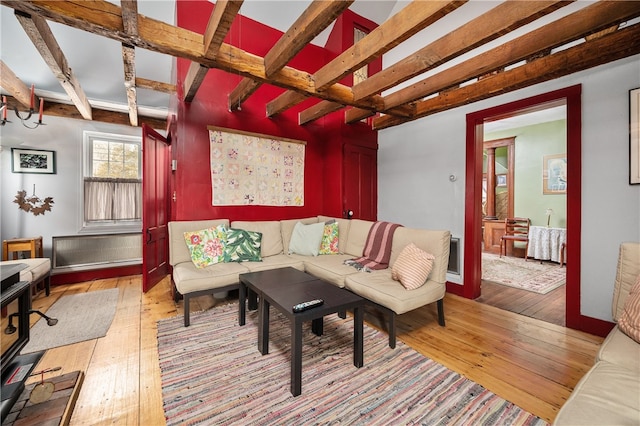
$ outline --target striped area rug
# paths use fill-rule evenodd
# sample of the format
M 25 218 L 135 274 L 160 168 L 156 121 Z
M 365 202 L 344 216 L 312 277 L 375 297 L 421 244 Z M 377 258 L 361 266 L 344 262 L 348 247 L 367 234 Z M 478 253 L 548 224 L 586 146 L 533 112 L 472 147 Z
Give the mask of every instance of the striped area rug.
M 400 341 L 395 349 L 388 348 L 388 336 L 364 324 L 364 366 L 359 369 L 353 366 L 352 317 L 342 320 L 336 314 L 325 318 L 324 335 L 319 337 L 311 333 L 310 324 L 305 324 L 303 350 L 302 395 L 294 398 L 290 392 L 289 324 L 285 318 L 271 309 L 270 353 L 262 357 L 257 348 L 257 312 L 247 312 L 247 325 L 240 327 L 237 322 L 238 304 L 229 304 L 191 315 L 190 327 L 184 327 L 182 316 L 158 321 L 158 341 L 164 408 L 168 425 L 306 425 L 311 424 L 352 425 L 446 425 L 542 425 L 546 423 L 462 376 L 423 356 Z

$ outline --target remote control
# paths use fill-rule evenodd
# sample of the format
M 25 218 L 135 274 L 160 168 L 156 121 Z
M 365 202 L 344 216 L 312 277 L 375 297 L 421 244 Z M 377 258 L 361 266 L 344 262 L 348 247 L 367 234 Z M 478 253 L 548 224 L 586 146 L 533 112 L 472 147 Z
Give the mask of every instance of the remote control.
M 323 304 L 325 302 L 321 299 L 317 299 L 313 300 L 297 304 L 293 306 L 293 312 L 296 313 L 304 311 Z

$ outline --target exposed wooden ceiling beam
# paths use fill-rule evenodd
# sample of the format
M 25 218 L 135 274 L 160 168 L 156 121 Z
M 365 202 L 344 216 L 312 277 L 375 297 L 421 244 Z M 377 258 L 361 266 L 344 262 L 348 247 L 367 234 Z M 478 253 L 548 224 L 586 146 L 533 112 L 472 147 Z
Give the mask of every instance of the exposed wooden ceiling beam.
M 390 108 L 420 99 L 474 78 L 502 68 L 564 44 L 581 38 L 600 29 L 607 28 L 614 24 L 622 22 L 640 14 L 640 2 L 611 2 L 603 1 L 591 5 L 581 10 L 523 35 L 506 44 L 501 45 L 421 81 L 384 97 L 385 108 Z
M 377 73 L 353 87 L 354 96 L 359 99 L 381 92 L 440 65 L 471 50 L 512 31 L 542 16 L 570 3 L 566 1 L 526 1 L 510 0 L 495 7 L 396 63 Z
M 240 82 L 231 92 L 228 97 L 228 110 L 231 111 L 237 110 L 241 108 L 241 104 L 250 96 L 261 86 L 261 82 L 256 81 L 250 78 L 244 77 Z
M 19 79 L 9 66 L 4 63 L 4 61 L 0 60 L 0 86 L 8 92 L 17 102 L 10 107 L 18 107 L 18 103 L 22 108 L 30 108 L 31 104 L 31 89 L 23 82 Z M 39 99 L 34 99 L 34 105 L 39 105 Z
M 43 120 L 46 125 L 46 116 L 51 116 L 78 119 L 84 119 L 73 105 L 65 104 L 48 100 L 44 105 L 44 111 L 45 119 Z M 128 113 L 110 111 L 94 108 L 92 118 L 93 121 L 103 122 L 113 124 L 126 125 L 130 125 Z M 155 129 L 166 130 L 167 120 L 143 116 L 139 116 L 139 126 L 146 124 Z M 9 108 L 18 107 L 23 104 L 12 96 L 7 96 L 7 100 Z
M 206 57 L 215 57 L 218 53 L 220 47 L 229 31 L 233 22 L 243 3 L 243 0 L 218 0 L 215 4 L 213 12 L 211 15 L 204 34 L 204 52 Z
M 1 4 L 29 13 L 40 14 L 48 19 L 152 51 L 193 60 L 205 66 L 245 76 L 280 87 L 297 91 L 306 95 L 366 109 L 379 110 L 383 107 L 382 96 L 355 102 L 350 87 L 336 83 L 320 93 L 315 89 L 313 78 L 309 73 L 286 66 L 270 78 L 266 77 L 263 58 L 233 46 L 223 43 L 216 58 L 209 58 L 202 53 L 203 35 L 140 15 L 138 16 L 139 36 L 135 37 L 124 34 L 120 8 L 108 2 L 98 0 L 90 2 L 83 1 L 7 0 L 0 0 Z
M 92 110 L 87 98 L 80 84 L 72 70 L 68 65 L 66 58 L 44 18 L 37 15 L 29 15 L 15 10 L 15 15 L 29 37 L 38 51 L 78 110 L 85 119 L 92 120 Z
M 224 37 L 214 41 L 224 24 L 208 26 L 203 35 L 134 13 L 135 0 L 124 0 L 121 7 L 106 1 L 0 0 L 1 4 L 31 15 L 41 17 L 118 41 L 131 49 L 138 47 L 195 62 L 185 80 L 185 95 L 199 77 L 204 78 L 207 68 L 215 68 L 247 78 L 231 93 L 230 102 L 239 104 L 261 84 L 265 83 L 285 89 L 285 93 L 267 104 L 267 114 L 271 116 L 312 97 L 322 101 L 298 115 L 300 122 L 308 122 L 345 106 L 350 106 L 344 117 L 350 123 L 382 111 L 385 115 L 373 120 L 374 126 L 381 128 L 399 124 L 427 114 L 500 93 L 563 75 L 566 71 L 558 69 L 562 51 L 554 53 L 555 48 L 597 32 L 611 28 L 612 33 L 588 40 L 591 44 L 615 36 L 621 45 L 611 53 L 586 50 L 584 54 L 594 54 L 593 59 L 577 58 L 574 69 L 615 60 L 626 46 L 635 46 L 637 33 L 625 30 L 615 30 L 614 26 L 640 16 L 640 1 L 598 2 L 504 44 L 415 84 L 383 97 L 377 93 L 394 87 L 416 73 L 424 72 L 557 8 L 567 2 L 550 0 L 535 2 L 509 1 L 499 4 L 484 15 L 462 26 L 413 55 L 418 63 L 404 66 L 403 60 L 394 71 L 384 70 L 352 89 L 336 81 L 401 41 L 407 31 L 395 28 L 418 20 L 414 13 L 406 12 L 405 19 L 397 24 L 383 23 L 379 44 L 358 42 L 344 58 L 345 63 L 331 71 L 327 65 L 314 74 L 285 65 L 295 54 L 290 49 L 298 49 L 298 44 L 282 41 L 287 48 L 273 57 L 284 63 L 281 68 L 266 68 L 270 61 L 223 42 Z M 134 72 L 133 77 L 126 77 L 131 88 L 160 83 L 136 78 Z M 421 10 L 437 3 L 417 1 L 404 8 L 414 7 Z M 224 4 L 241 2 L 218 0 L 216 8 L 221 13 Z M 452 7 L 467 0 L 440 2 Z M 506 71 L 505 67 L 524 61 L 528 63 Z M 228 15 L 225 22 L 230 26 L 237 11 Z M 323 84 L 320 78 L 326 71 L 331 77 Z M 482 95 L 475 92 L 479 87 L 490 91 Z M 383 84 L 366 89 L 366 84 Z M 308 35 L 315 31 L 303 29 L 303 33 Z M 168 84 L 167 91 L 176 90 Z M 525 71 L 536 74 L 521 75 Z M 504 89 L 497 86 L 502 81 Z
M 428 1 L 415 0 L 368 34 L 361 40 L 344 51 L 340 55 L 316 72 L 314 76 L 317 90 L 321 91 L 340 80 L 347 75 L 367 64 L 415 34 L 464 4 L 469 0 Z
M 625 58 L 640 53 L 640 23 L 631 26 L 572 47 L 534 60 L 514 68 L 488 77 L 466 86 L 447 91 L 436 97 L 416 103 L 416 115 L 410 119 L 405 119 L 389 116 L 383 116 L 374 120 L 373 128 L 379 130 L 467 104 L 567 75 L 613 61 Z
M 191 62 L 183 83 L 184 87 L 184 93 L 183 100 L 186 102 L 192 102 L 209 69 L 209 67 L 203 65 L 197 62 Z
M 126 90 L 128 105 L 130 124 L 134 127 L 138 125 L 138 113 L 137 102 L 136 79 L 135 56 L 135 47 L 122 43 L 122 51 L 124 70 L 124 85 Z M 125 33 L 131 36 L 138 36 L 138 26 L 137 19 L 138 15 L 137 0 L 121 0 L 123 26 Z
M 336 1 L 314 0 L 267 53 L 264 58 L 265 73 L 268 78 L 281 69 L 321 32 L 333 22 L 354 0 L 342 0 Z M 229 110 L 236 109 L 262 84 L 246 76 L 231 93 L 228 100 Z
M 344 105 L 328 101 L 321 101 L 313 106 L 299 113 L 299 124 L 302 125 L 317 119 L 326 115 L 332 112 L 339 110 L 344 107 Z
M 123 26 L 125 33 L 130 35 L 137 36 L 138 32 L 138 15 L 137 0 L 120 0 L 122 11 Z
M 126 89 L 128 108 L 130 120 L 130 124 L 135 127 L 138 125 L 137 91 L 136 89 L 135 54 L 135 48 L 124 44 L 122 46 L 122 51 L 124 70 L 124 85 Z
M 176 84 L 165 83 L 139 77 L 136 77 L 135 82 L 136 87 L 171 94 L 176 92 Z
M 354 0 L 340 0 L 334 1 L 318 0 L 314 0 L 287 31 L 270 50 L 264 57 L 265 69 L 266 76 L 270 77 L 282 68 L 309 43 L 326 28 L 345 10 L 352 4 Z
M 203 43 L 203 52 L 205 56 L 212 57 L 216 56 L 232 24 L 242 5 L 243 0 L 218 0 L 210 17 L 204 34 Z M 205 77 L 208 71 L 208 67 L 204 66 L 197 62 L 191 62 L 184 84 L 184 101 L 191 102 Z
M 375 115 L 372 111 L 355 108 L 349 108 L 345 113 L 345 124 L 351 124 L 357 122 L 363 119 Z
M 266 116 L 269 117 L 279 114 L 292 107 L 302 102 L 309 97 L 304 94 L 293 91 L 286 91 L 273 100 L 267 103 L 266 110 Z
M 436 21 L 464 4 L 468 0 L 433 1 L 427 2 L 415 0 L 399 12 L 365 36 L 362 40 L 353 45 L 320 69 L 313 76 L 317 90 L 321 91 L 340 80 L 347 75 L 362 67 Z M 335 102 L 325 101 L 320 104 L 327 105 L 331 104 L 331 108 L 324 108 L 315 106 L 308 112 L 304 111 L 300 113 L 299 121 L 303 117 L 306 122 L 322 117 L 321 110 L 327 114 L 337 110 Z

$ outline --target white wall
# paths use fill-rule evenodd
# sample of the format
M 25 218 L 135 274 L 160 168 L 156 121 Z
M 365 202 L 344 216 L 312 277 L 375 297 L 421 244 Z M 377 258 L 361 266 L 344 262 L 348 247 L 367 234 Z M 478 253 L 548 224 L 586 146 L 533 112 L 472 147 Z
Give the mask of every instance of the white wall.
M 629 90 L 640 86 L 640 54 L 632 57 L 494 98 L 430 116 L 381 131 L 379 137 L 378 172 L 378 219 L 398 222 L 406 226 L 449 229 L 454 237 L 461 237 L 461 254 L 464 255 L 465 171 L 465 136 L 466 114 L 577 84 L 582 84 L 582 224 L 581 271 L 581 314 L 605 320 L 611 320 L 611 302 L 619 244 L 624 241 L 640 241 L 640 185 L 628 185 L 629 143 Z M 464 276 L 448 275 L 450 282 L 462 283 Z M 455 175 L 458 179 L 450 183 L 449 175 Z
M 0 128 L 0 239 L 21 238 L 36 236 L 42 236 L 46 256 L 50 256 L 52 236 L 75 235 L 79 233 L 82 222 L 82 150 L 83 134 L 84 130 L 137 136 L 141 136 L 141 129 L 128 126 L 116 125 L 91 121 L 45 116 L 43 120 L 46 125 L 33 130 L 25 129 L 16 118 L 13 111 L 8 111 L 8 119 L 13 121 Z M 11 172 L 11 147 L 25 149 L 51 150 L 56 152 L 56 174 L 28 174 Z M 38 216 L 19 210 L 18 205 L 13 202 L 18 191 L 26 190 L 28 195 L 32 195 L 34 184 L 36 195 L 41 199 L 52 196 L 54 203 L 51 211 Z

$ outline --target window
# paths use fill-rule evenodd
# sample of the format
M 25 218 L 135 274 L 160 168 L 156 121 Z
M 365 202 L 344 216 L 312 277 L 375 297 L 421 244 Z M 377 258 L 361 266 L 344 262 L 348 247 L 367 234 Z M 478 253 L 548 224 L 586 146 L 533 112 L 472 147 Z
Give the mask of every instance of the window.
M 364 66 L 357 70 L 353 74 L 353 86 L 354 86 L 368 78 L 368 65 L 364 65 Z M 354 30 L 354 45 L 364 38 L 368 33 L 356 27 Z
M 142 201 L 141 180 L 141 138 L 137 137 L 94 132 L 84 132 L 84 156 L 85 160 L 83 189 L 84 197 L 83 228 L 103 227 L 107 226 L 128 229 L 132 227 L 141 228 Z

